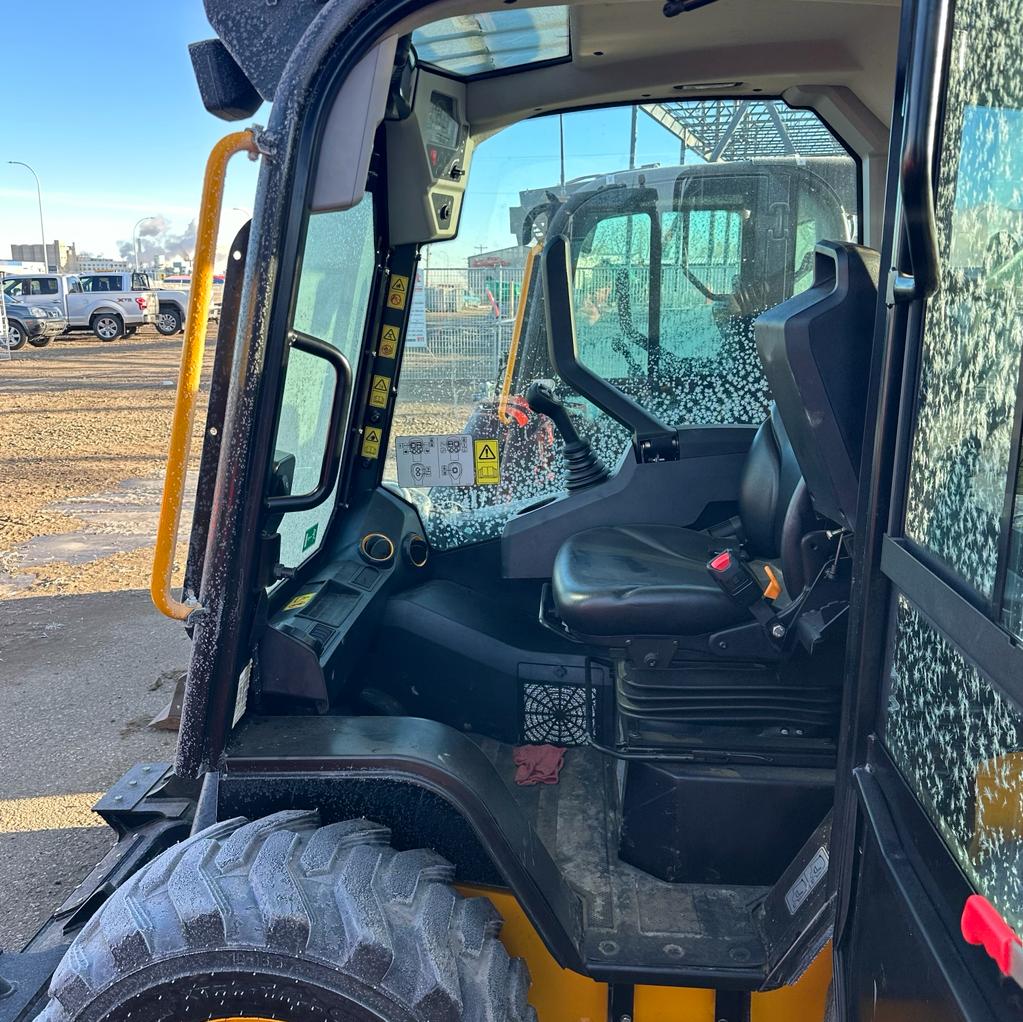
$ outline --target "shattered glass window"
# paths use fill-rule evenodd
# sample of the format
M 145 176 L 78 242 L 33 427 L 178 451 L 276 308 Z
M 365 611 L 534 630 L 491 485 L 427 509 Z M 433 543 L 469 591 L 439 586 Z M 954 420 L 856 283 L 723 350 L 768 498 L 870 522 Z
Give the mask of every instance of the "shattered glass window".
M 972 884 L 986 896 L 1018 932 L 1023 926 L 1023 714 L 997 693 L 989 680 L 927 622 L 903 596 L 897 602 L 894 643 L 888 690 L 888 714 L 884 742 Z
M 939 288 L 927 304 L 920 372 L 917 424 L 913 442 L 905 533 L 931 550 L 984 596 L 991 597 L 995 585 L 999 537 L 1012 444 L 1012 425 L 1023 336 L 1023 81 L 1017 63 L 1023 36 L 1016 4 L 963 0 L 955 9 L 941 167 L 936 197 L 942 270 Z
M 813 247 L 819 239 L 855 240 L 858 208 L 857 164 L 811 111 L 791 111 L 782 101 L 704 101 L 582 111 L 519 123 L 483 141 L 475 150 L 458 240 L 426 246 L 416 288 L 384 478 L 397 488 L 394 437 L 468 434 L 498 441 L 502 474 L 498 485 L 399 487 L 418 508 L 430 543 L 438 550 L 499 538 L 509 518 L 566 493 L 560 440 L 548 419 L 531 412 L 523 397 L 534 379 L 550 382 L 600 459 L 612 470 L 628 455 L 629 432 L 559 380 L 550 361 L 540 274 L 528 289 L 523 274 L 530 247 L 540 245 L 553 222 L 572 237 L 576 342 L 580 360 L 669 425 L 759 423 L 765 416 L 769 397 L 755 345 L 753 322 L 759 313 L 807 286 Z M 585 210 L 591 196 L 600 194 L 600 214 Z M 577 209 L 566 224 L 564 208 Z

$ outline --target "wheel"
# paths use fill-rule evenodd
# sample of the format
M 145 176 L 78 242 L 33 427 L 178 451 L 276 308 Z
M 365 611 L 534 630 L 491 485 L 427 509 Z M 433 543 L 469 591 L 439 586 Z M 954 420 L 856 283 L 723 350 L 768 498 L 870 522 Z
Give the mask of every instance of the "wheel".
M 28 344 L 36 348 L 43 348 L 49 345 L 52 339 L 52 335 L 42 335 L 34 337 L 27 337 Z
M 104 342 L 111 342 L 121 337 L 124 332 L 124 326 L 121 317 L 114 313 L 99 313 L 92 318 L 90 325 L 94 334 L 98 339 Z
M 26 342 L 26 334 L 19 322 L 12 320 L 8 320 L 8 343 L 10 350 L 14 351 L 22 348 Z
M 535 1012 L 525 1001 L 530 980 L 524 962 L 511 959 L 497 937 L 501 919 L 488 899 L 460 897 L 450 886 L 454 870 L 446 861 L 428 850 L 397 852 L 389 846 L 388 829 L 362 819 L 320 826 L 317 812 L 287 811 L 250 822 L 240 819 L 217 824 L 164 852 L 123 885 L 84 927 L 55 971 L 40 1022 L 142 1022 L 155 1018 L 180 1022 L 256 1018 L 302 1022 L 535 1022 Z
M 133 337 L 138 331 L 139 328 L 136 324 L 131 326 L 126 326 L 124 329 L 124 337 L 129 338 Z
M 161 306 L 156 322 L 156 326 L 159 333 L 164 336 L 170 336 L 180 331 L 182 324 L 182 319 L 180 311 L 176 308 L 172 306 Z

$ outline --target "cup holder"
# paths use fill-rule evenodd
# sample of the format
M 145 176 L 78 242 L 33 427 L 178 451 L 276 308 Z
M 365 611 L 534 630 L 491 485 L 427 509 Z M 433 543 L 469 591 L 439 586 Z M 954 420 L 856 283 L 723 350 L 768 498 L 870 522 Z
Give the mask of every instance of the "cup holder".
M 390 538 L 382 533 L 373 532 L 364 536 L 360 542 L 359 551 L 362 558 L 368 563 L 380 567 L 389 565 L 393 560 L 395 552 L 394 544 Z
M 418 569 L 425 567 L 429 558 L 430 547 L 427 541 L 421 535 L 412 533 L 406 537 L 403 544 L 403 550 L 405 558 L 410 565 Z

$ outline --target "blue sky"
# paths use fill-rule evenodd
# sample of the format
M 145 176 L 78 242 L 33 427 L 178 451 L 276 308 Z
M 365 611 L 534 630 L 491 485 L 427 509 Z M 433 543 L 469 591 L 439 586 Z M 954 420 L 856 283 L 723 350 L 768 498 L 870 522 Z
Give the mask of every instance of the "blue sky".
M 542 116 L 513 125 L 479 145 L 474 156 L 459 237 L 454 241 L 435 245 L 430 255 L 432 265 L 464 266 L 464 259 L 482 245 L 489 251 L 516 243 L 509 230 L 508 207 L 519 205 L 519 192 L 533 188 L 556 187 L 560 179 L 560 142 L 557 116 Z M 587 174 L 604 174 L 628 168 L 632 108 L 625 106 L 564 114 L 565 175 L 567 180 Z M 677 165 L 680 157 L 679 139 L 640 111 L 637 123 L 636 166 L 647 164 Z
M 12 159 L 30 163 L 41 177 L 47 238 L 75 242 L 80 252 L 116 257 L 140 217 L 163 217 L 168 235 L 183 234 L 197 211 L 204 163 L 211 146 L 233 127 L 209 115 L 201 105 L 187 52 L 187 43 L 213 35 L 199 0 L 90 0 L 44 0 L 40 3 L 18 3 L 4 2 L 2 51 L 8 124 L 0 142 L 0 258 L 9 258 L 11 242 L 36 242 L 39 235 L 34 182 L 26 169 L 6 164 Z M 557 117 L 547 117 L 521 123 L 484 142 L 476 152 L 460 238 L 431 252 L 434 265 L 460 265 L 480 244 L 489 250 L 513 244 L 506 211 L 524 189 L 557 185 L 560 173 Z M 611 172 L 628 166 L 630 115 L 627 107 L 565 115 L 566 177 Z M 239 157 L 230 166 L 222 234 L 231 237 L 253 205 L 257 166 Z M 636 163 L 678 163 L 678 141 L 648 117 L 640 115 Z M 45 64 L 41 69 L 39 48 L 19 41 L 37 39 L 45 35 Z M 265 124 L 269 111 L 265 107 L 254 119 Z
M 0 139 L 0 258 L 9 258 L 11 242 L 38 242 L 39 232 L 35 185 L 27 169 L 6 164 L 13 159 L 32 164 L 42 181 L 46 236 L 76 243 L 79 251 L 115 257 L 119 242 L 129 241 L 134 223 L 143 216 L 164 216 L 170 233 L 182 234 L 197 212 L 204 162 L 214 142 L 233 128 L 207 113 L 199 100 L 186 44 L 213 35 L 200 0 L 88 0 L 40 0 L 36 3 L 4 0 L 0 49 L 5 87 L 5 129 Z M 248 216 L 231 208 L 252 209 L 257 167 L 240 156 L 232 163 L 225 200 L 224 230 L 233 233 Z M 267 108 L 254 119 L 266 123 Z

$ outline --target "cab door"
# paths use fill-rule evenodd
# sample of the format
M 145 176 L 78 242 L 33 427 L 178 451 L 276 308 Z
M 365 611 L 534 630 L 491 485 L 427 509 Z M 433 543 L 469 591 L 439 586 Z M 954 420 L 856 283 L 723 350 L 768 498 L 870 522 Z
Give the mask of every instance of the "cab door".
M 1021 354 L 1023 350 L 1023 242 L 1019 195 L 1023 155 L 1023 29 L 1017 4 L 986 0 L 918 0 L 905 10 L 900 82 L 905 84 L 904 123 L 892 154 L 884 264 L 893 267 L 880 311 L 874 368 L 878 402 L 867 422 L 878 421 L 860 500 L 864 533 L 857 537 L 859 568 L 852 623 L 847 728 L 831 865 L 841 898 L 835 930 L 837 1019 L 983 1020 L 1021 1017 L 1023 991 L 983 949 L 964 938 L 963 913 L 972 894 L 987 898 L 993 930 L 1002 929 L 1006 966 L 1019 954 L 1014 935 L 1023 933 L 1023 620 L 1023 503 L 1020 499 Z M 967 920 L 970 941 L 981 935 Z

